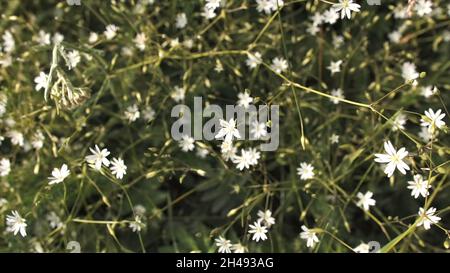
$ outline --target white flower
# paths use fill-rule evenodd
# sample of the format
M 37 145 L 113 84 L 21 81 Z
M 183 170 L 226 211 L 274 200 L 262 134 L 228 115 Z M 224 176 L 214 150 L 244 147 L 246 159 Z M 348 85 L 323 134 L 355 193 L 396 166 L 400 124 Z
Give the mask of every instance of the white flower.
M 257 221 L 265 223 L 263 224 L 269 228 L 273 225 L 275 224 L 275 219 L 276 218 L 272 217 L 272 212 L 269 210 L 262 211 L 260 209 L 257 213 L 258 218 L 259 217 Z
M 173 91 L 170 96 L 177 102 L 179 102 L 183 101 L 185 97 L 186 89 L 183 87 L 175 86 Z
M 425 97 L 426 98 L 428 98 L 432 96 L 437 93 L 438 89 L 436 87 L 432 86 L 424 86 L 426 87 L 422 87 L 421 91 L 421 95 Z
M 222 157 L 223 157 L 225 161 L 227 161 L 234 158 L 236 156 L 237 150 L 237 149 L 233 144 L 231 140 L 227 141 L 228 140 L 224 140 L 221 145 L 221 149 Z
M 207 19 L 211 19 L 217 16 L 217 15 L 214 10 L 215 9 L 210 9 L 205 6 L 202 13 L 200 14 Z
M 95 32 L 90 32 L 89 39 L 88 37 L 88 42 L 92 44 L 96 42 L 97 42 L 98 38 L 98 34 Z
M 427 127 L 421 127 L 421 132 L 418 134 L 421 139 L 425 142 L 429 142 L 432 138 L 432 137 L 436 137 L 438 132 L 434 132 L 434 135 L 430 133 Z
M 206 0 L 207 3 L 206 3 L 205 7 L 209 9 L 215 10 L 215 9 L 220 7 L 221 1 L 222 0 Z
M 429 195 L 429 191 L 428 191 L 431 187 L 431 185 L 429 185 L 428 180 L 423 180 L 423 179 L 422 175 L 418 174 L 413 176 L 414 181 L 408 181 L 409 186 L 407 186 L 407 188 L 412 190 L 411 195 L 412 197 L 413 195 L 416 200 L 420 195 L 424 198 Z
M 331 24 L 335 24 L 339 18 L 339 15 L 335 9 L 331 8 L 332 9 L 327 10 L 324 12 L 322 17 L 324 22 L 333 25 Z
M 442 120 L 445 116 L 445 112 L 443 114 L 441 109 L 438 109 L 435 113 L 430 107 L 429 110 L 425 112 L 425 117 L 421 119 L 421 126 L 428 127 L 428 131 L 432 134 L 433 134 L 436 128 L 440 129 L 444 127 L 446 123 Z
M 400 31 L 396 30 L 397 31 L 394 31 L 388 34 L 388 37 L 391 42 L 395 43 L 399 43 L 402 37 L 402 33 Z
M 233 252 L 234 253 L 243 253 L 247 252 L 247 248 L 240 243 L 236 243 L 238 244 L 233 244 L 231 248 Z
M 142 109 L 142 115 L 143 119 L 147 121 L 148 122 L 152 121 L 155 117 L 155 112 L 152 108 L 151 106 L 147 106 L 143 111 Z
M 393 121 L 393 125 L 392 130 L 395 131 L 399 130 L 403 130 L 405 129 L 404 125 L 405 125 L 407 120 L 406 115 L 402 114 L 398 114 Z
M 304 225 L 302 225 L 301 228 L 303 230 L 300 234 L 301 239 L 303 239 L 307 241 L 307 247 L 312 248 L 313 248 L 315 244 L 319 242 L 319 240 L 317 236 L 316 237 L 316 232 L 312 231 L 314 230 L 309 229 Z
M 187 48 L 190 49 L 193 47 L 194 43 L 192 39 L 188 39 L 184 40 L 182 44 Z
M 369 253 L 370 251 L 370 246 L 368 244 L 362 243 L 361 244 L 354 248 L 353 251 L 357 253 Z
M 277 5 L 277 0 L 256 0 L 258 13 L 259 12 L 265 12 L 266 14 L 270 14 L 278 9 L 278 5 L 280 8 L 284 5 L 284 1 L 282 0 L 278 0 L 278 4 Z
M 207 149 L 203 148 L 197 147 L 196 151 L 196 155 L 201 158 L 206 158 L 206 157 L 209 153 L 209 151 Z
M 255 52 L 253 53 L 249 53 L 246 61 L 246 65 L 251 69 L 253 69 L 257 67 L 258 65 L 262 63 L 262 57 L 260 53 L 259 52 Z
M 60 169 L 56 168 L 53 169 L 51 177 L 48 177 L 49 181 L 49 185 L 56 184 L 63 182 L 70 174 L 70 170 L 69 170 L 67 165 L 65 164 L 64 163 Z
M 176 28 L 182 29 L 183 28 L 187 25 L 187 18 L 185 13 L 179 13 L 178 15 L 177 13 L 176 20 Z
M 417 79 L 419 77 L 419 73 L 417 72 L 415 64 L 409 62 L 405 62 L 402 66 L 402 77 L 406 80 L 404 81 L 409 81 Z
M 306 28 L 307 33 L 308 33 L 313 36 L 315 36 L 320 30 L 320 29 L 317 25 L 311 24 L 310 23 L 307 29 Z
M 55 43 L 59 43 L 63 42 L 64 38 L 64 35 L 60 34 L 62 33 L 56 32 L 53 36 L 52 40 L 53 42 L 53 43 L 57 44 Z
M 257 165 L 260 158 L 260 152 L 255 148 L 251 148 L 247 151 L 250 159 L 250 165 Z
M 112 174 L 115 175 L 117 179 L 123 179 L 123 177 L 126 173 L 127 167 L 124 163 L 124 161 L 120 158 L 113 158 L 111 162 L 111 166 L 110 169 Z
M 344 99 L 345 98 L 343 93 L 342 89 L 338 88 L 339 89 L 335 89 L 331 91 L 331 95 L 335 98 L 330 98 L 330 99 L 333 103 L 334 104 L 338 104 L 340 101 L 340 99 Z
M 349 19 L 351 19 L 351 12 L 359 12 L 361 7 L 359 4 L 353 3 L 353 0 L 339 0 L 339 3 L 333 5 L 333 9 L 334 7 L 337 12 L 341 11 L 341 19 L 343 19 L 346 17 Z
M 130 229 L 134 232 L 140 232 L 145 226 L 145 225 L 141 220 L 141 216 L 137 215 L 136 214 L 134 221 L 130 222 L 129 225 Z
M 264 241 L 265 240 L 268 238 L 266 234 L 268 231 L 266 226 L 262 225 L 261 226 L 261 221 L 256 221 L 252 226 L 250 223 L 249 228 L 250 228 L 249 233 L 252 234 L 253 234 L 252 240 L 256 241 L 257 242 L 260 240 Z
M 2 35 L 3 43 L 3 48 L 4 52 L 9 53 L 11 53 L 15 48 L 15 41 L 10 31 L 4 31 L 6 32 Z
M 76 50 L 70 51 L 72 52 L 67 53 L 67 60 L 66 58 L 68 69 L 70 70 L 76 67 L 79 62 L 80 62 L 81 58 L 81 57 L 78 51 Z
M 31 144 L 34 149 L 38 150 L 42 148 L 43 147 L 45 138 L 42 132 L 43 131 L 38 130 L 33 136 L 31 140 Z
M 195 146 L 194 143 L 194 139 L 188 135 L 183 135 L 181 140 L 179 140 L 179 146 L 182 150 L 182 151 L 186 152 L 194 150 Z
M 134 42 L 136 47 L 141 51 L 144 51 L 146 47 L 146 45 L 147 37 L 145 33 L 138 33 L 135 37 L 133 41 Z
M 245 167 L 245 169 L 249 169 L 252 164 L 253 161 L 251 156 L 249 152 L 243 149 L 241 149 L 241 154 L 242 155 L 238 156 L 237 155 L 232 158 L 233 163 L 237 164 L 237 168 L 242 171 Z
M 27 225 L 25 219 L 21 217 L 19 213 L 15 210 L 10 213 L 13 215 L 7 215 L 6 218 L 7 232 L 11 232 L 15 235 L 20 232 L 20 234 L 23 238 L 27 235 L 26 230 Z
M 330 138 L 330 142 L 333 144 L 339 143 L 339 138 L 340 136 L 333 133 L 331 137 Z
M 216 61 L 216 65 L 214 69 L 217 73 L 219 73 L 223 71 L 224 70 L 223 67 L 222 63 L 217 59 Z
M 287 70 L 288 68 L 288 64 L 286 60 L 282 58 L 276 57 L 275 57 L 272 62 L 271 68 L 277 73 L 281 73 Z
M 95 144 L 95 149 L 89 148 L 92 154 L 85 157 L 86 161 L 90 164 L 91 167 L 97 170 L 101 169 L 102 164 L 106 167 L 110 166 L 110 162 L 107 158 L 107 157 L 110 153 L 106 148 L 101 150 L 100 149 L 97 144 L 96 146 Z
M 359 198 L 358 202 L 356 204 L 357 206 L 362 208 L 366 211 L 369 211 L 370 207 L 370 206 L 374 206 L 376 204 L 376 200 L 375 200 L 372 198 L 373 194 L 371 191 L 368 191 L 364 194 L 360 192 L 357 193 L 357 198 Z
M 315 175 L 313 169 L 314 171 L 314 167 L 310 164 L 305 162 L 301 163 L 299 168 L 297 168 L 297 173 L 300 177 L 301 180 L 305 180 L 312 179 L 314 176 Z
M 340 72 L 340 67 L 343 61 L 341 60 L 339 60 L 335 62 L 331 61 L 330 65 L 326 68 L 330 70 L 332 75 L 335 73 Z
M 394 18 L 397 19 L 406 19 L 408 16 L 408 11 L 406 7 L 402 5 L 397 5 L 394 10 Z
M 63 226 L 63 224 L 60 218 L 56 213 L 52 211 L 48 214 L 47 214 L 46 218 L 49 223 L 50 227 L 53 229 L 59 228 Z
M 333 45 L 337 48 L 339 48 L 344 42 L 344 37 L 340 35 L 333 35 Z
M 406 174 L 406 170 L 410 170 L 409 166 L 402 160 L 408 155 L 408 151 L 403 147 L 397 151 L 395 149 L 390 141 L 384 142 L 384 148 L 387 154 L 375 154 L 376 158 L 375 157 L 375 162 L 382 163 L 387 163 L 384 172 L 388 177 L 392 176 L 396 168 L 403 174 Z
M 13 145 L 22 146 L 24 145 L 24 138 L 23 134 L 15 130 L 12 130 L 6 133 L 7 138 L 8 137 L 11 138 L 11 142 Z
M 232 117 L 228 122 L 225 120 L 221 119 L 219 120 L 221 128 L 215 137 L 217 139 L 224 137 L 225 137 L 225 141 L 232 141 L 234 136 L 238 139 L 241 137 L 239 133 L 238 129 L 236 129 L 236 123 L 235 121 Z
M 36 37 L 36 41 L 42 46 L 49 45 L 51 44 L 50 38 L 50 34 L 45 32 L 46 31 L 40 30 L 38 34 L 38 37 Z
M 218 246 L 219 247 L 218 252 L 221 253 L 231 253 L 231 251 L 232 245 L 230 240 L 226 240 L 224 237 L 220 236 L 219 237 L 215 239 L 216 246 Z
M 238 104 L 239 106 L 243 106 L 246 110 L 253 101 L 253 98 L 246 92 L 242 93 L 242 92 L 238 94 L 238 99 L 239 97 Z
M 315 12 L 313 16 L 309 18 L 312 20 L 312 25 L 317 26 L 321 25 L 323 23 L 324 19 L 323 15 L 319 12 Z
M 10 160 L 8 159 L 2 158 L 0 161 L 0 176 L 2 177 L 6 176 L 10 173 L 11 169 Z
M 426 0 L 419 0 L 416 2 L 415 9 L 416 11 L 419 16 L 422 17 L 425 15 L 430 14 L 432 11 L 433 2 Z
M 125 112 L 124 111 L 124 116 L 127 118 L 130 123 L 135 121 L 140 117 L 140 113 L 137 105 L 135 103 L 134 105 L 128 106 Z
M 417 227 L 423 225 L 426 230 L 430 229 L 431 228 L 431 224 L 435 224 L 439 222 L 442 219 L 439 217 L 434 215 L 436 211 L 436 208 L 431 207 L 425 212 L 424 208 L 420 207 L 419 210 L 418 214 L 420 218 L 418 224 L 417 222 Z
M 107 24 L 105 31 L 104 30 L 104 35 L 105 35 L 107 40 L 111 40 L 112 39 L 116 36 L 117 32 L 119 29 L 116 25 L 112 24 L 108 25 Z
M 267 135 L 266 124 L 264 123 L 259 123 L 258 121 L 254 121 L 251 125 L 250 132 L 252 134 L 255 139 L 261 139 L 259 138 L 264 137 Z
M 41 71 L 39 75 L 40 76 L 38 76 L 34 78 L 34 82 L 36 83 L 35 88 L 36 91 L 39 91 L 41 89 L 46 89 L 47 85 L 48 75 L 45 73 Z

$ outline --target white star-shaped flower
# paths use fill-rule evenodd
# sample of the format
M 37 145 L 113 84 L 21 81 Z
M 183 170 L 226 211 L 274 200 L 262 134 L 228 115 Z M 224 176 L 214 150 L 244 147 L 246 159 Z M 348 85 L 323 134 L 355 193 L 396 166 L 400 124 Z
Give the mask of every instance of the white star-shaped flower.
M 431 224 L 435 224 L 439 222 L 442 219 L 439 217 L 434 215 L 436 211 L 436 208 L 431 207 L 425 212 L 424 208 L 421 207 L 419 210 L 418 214 L 420 218 L 418 224 L 417 222 L 417 227 L 421 226 L 423 225 L 426 230 L 430 229 L 431 228 Z
M 252 234 L 253 234 L 252 239 L 253 240 L 257 242 L 259 242 L 259 240 L 263 241 L 267 239 L 268 238 L 266 234 L 268 231 L 266 226 L 262 225 L 261 226 L 261 221 L 256 221 L 252 226 L 250 223 L 249 228 L 250 228 L 249 233 Z
M 422 175 L 418 174 L 413 176 L 414 181 L 408 181 L 408 185 L 407 188 L 412 190 L 411 195 L 412 197 L 413 195 L 416 200 L 420 194 L 423 198 L 429 195 L 429 190 L 431 187 L 431 185 L 429 185 L 428 180 L 423 180 L 423 179 Z
M 235 121 L 232 117 L 228 122 L 225 120 L 221 119 L 219 120 L 221 128 L 215 137 L 217 139 L 224 137 L 225 137 L 225 141 L 232 141 L 235 136 L 238 140 L 241 137 L 237 128 L 236 127 L 236 123 Z
M 364 194 L 360 192 L 357 193 L 357 198 L 359 198 L 359 199 L 356 205 L 359 207 L 363 208 L 365 211 L 369 211 L 370 207 L 370 206 L 374 206 L 376 204 L 376 200 L 372 199 L 373 193 L 370 191 L 368 191 Z
M 351 19 L 351 12 L 360 12 L 360 8 L 361 6 L 359 4 L 353 3 L 353 0 L 339 0 L 339 3 L 333 5 L 333 9 L 334 7 L 336 11 L 341 12 L 341 19 L 343 19 L 346 17 L 349 19 Z
M 60 169 L 56 168 L 53 169 L 51 177 L 48 177 L 49 181 L 49 185 L 56 184 L 63 182 L 70 174 L 70 170 L 69 170 L 67 165 L 65 164 L 64 163 Z
M 316 237 L 316 232 L 312 231 L 314 230 L 309 229 L 304 225 L 302 225 L 301 228 L 303 230 L 300 234 L 300 237 L 305 240 L 307 241 L 307 247 L 312 248 L 313 248 L 315 244 L 319 242 L 319 240 L 317 236 Z
M 397 151 L 395 149 L 390 141 L 384 142 L 384 148 L 387 154 L 375 154 L 376 158 L 375 157 L 375 162 L 387 164 L 385 168 L 384 172 L 388 177 L 392 176 L 396 168 L 403 174 L 406 174 L 406 170 L 410 170 L 409 166 L 402 160 L 408 155 L 408 151 L 403 147 Z

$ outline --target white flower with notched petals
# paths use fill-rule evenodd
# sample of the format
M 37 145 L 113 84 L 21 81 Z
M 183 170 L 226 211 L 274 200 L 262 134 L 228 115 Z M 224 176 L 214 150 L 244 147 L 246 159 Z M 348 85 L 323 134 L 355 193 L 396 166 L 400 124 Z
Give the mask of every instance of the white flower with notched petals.
M 136 215 L 134 221 L 130 222 L 129 224 L 129 228 L 134 232 L 140 232 L 144 227 L 145 229 L 145 224 L 142 222 L 141 217 L 140 215 Z
M 10 160 L 4 158 L 0 160 L 0 176 L 2 177 L 6 176 L 10 173 L 11 169 L 11 167 Z
M 388 34 L 388 36 L 389 40 L 393 43 L 399 43 L 402 37 L 402 33 L 400 31 L 396 30 Z
M 250 234 L 253 234 L 252 239 L 253 240 L 257 242 L 259 242 L 259 240 L 263 241 L 267 239 L 268 238 L 266 234 L 268 231 L 266 226 L 262 225 L 261 226 L 261 221 L 256 221 L 252 226 L 250 223 L 249 228 L 250 228 L 249 231 Z
M 96 146 L 95 144 L 95 149 L 91 148 L 89 148 L 92 154 L 85 157 L 86 160 L 91 167 L 97 170 L 100 170 L 102 165 L 106 167 L 110 166 L 110 162 L 107 158 L 107 157 L 110 153 L 106 148 L 101 150 L 100 149 L 97 144 Z
M 46 31 L 40 30 L 37 37 L 35 39 L 38 44 L 42 46 L 49 45 L 51 44 L 50 34 L 45 32 Z
M 187 135 L 183 135 L 181 139 L 180 141 L 179 139 L 179 146 L 182 150 L 182 151 L 186 152 L 194 150 L 195 147 L 194 142 L 195 142 L 193 138 Z
M 34 79 L 35 85 L 35 90 L 38 91 L 41 89 L 43 89 L 45 90 L 47 86 L 48 76 L 47 74 L 41 71 L 39 75 L 40 76 L 35 77 Z
M 232 245 L 230 240 L 228 240 L 221 236 L 219 236 L 219 237 L 215 239 L 215 245 L 219 247 L 218 250 L 219 253 L 231 253 L 231 251 Z
M 345 99 L 342 89 L 338 88 L 339 89 L 335 89 L 331 91 L 331 95 L 334 97 L 329 99 L 331 100 L 333 104 L 338 104 L 340 101 L 340 99 Z
M 438 136 L 438 131 L 437 131 L 432 134 L 429 131 L 427 127 L 421 127 L 421 130 L 418 135 L 424 142 L 429 142 L 432 138 L 436 138 L 437 134 Z
M 224 140 L 221 145 L 221 150 L 222 156 L 225 161 L 227 161 L 234 158 L 235 157 L 237 152 L 237 148 L 234 146 L 231 140 L 230 141 Z
M 306 32 L 313 36 L 315 36 L 320 30 L 320 29 L 317 25 L 311 24 L 309 24 L 306 30 Z
M 235 121 L 232 117 L 228 122 L 225 120 L 221 119 L 219 120 L 221 128 L 215 137 L 217 139 L 224 137 L 225 137 L 225 141 L 232 141 L 235 136 L 238 140 L 241 137 L 237 128 L 236 127 L 236 123 Z
M 201 158 L 206 158 L 206 157 L 209 153 L 208 149 L 203 148 L 199 147 L 197 147 L 196 151 L 196 155 Z
M 260 209 L 257 213 L 258 219 L 258 221 L 261 221 L 266 226 L 269 228 L 273 225 L 275 224 L 275 219 L 276 218 L 272 217 L 272 212 L 269 210 L 261 211 Z
M 416 200 L 420 195 L 424 198 L 429 195 L 429 190 L 431 187 L 431 185 L 429 185 L 428 180 L 423 180 L 423 179 L 422 175 L 418 174 L 413 176 L 414 181 L 408 181 L 408 185 L 407 188 L 412 190 L 411 195 L 412 197 L 413 195 Z
M 253 161 L 250 152 L 243 149 L 241 149 L 241 155 L 237 155 L 232 158 L 233 163 L 237 164 L 236 167 L 237 168 L 242 171 L 245 167 L 245 169 L 249 169 L 252 164 Z
M 433 10 L 432 9 L 433 4 L 431 1 L 425 0 L 418 0 L 416 3 L 415 7 L 416 13 L 417 11 L 418 16 L 422 17 L 426 15 L 431 14 Z
M 341 68 L 340 67 L 343 61 L 341 60 L 339 60 L 335 62 L 331 61 L 330 65 L 326 68 L 329 69 L 332 75 L 335 73 L 337 73 L 341 71 Z
M 339 143 L 339 140 L 340 136 L 333 133 L 331 137 L 330 136 L 330 140 L 331 144 L 335 144 Z
M 24 138 L 23 134 L 15 130 L 12 130 L 8 132 L 5 135 L 11 139 L 11 143 L 14 145 L 19 146 L 23 146 L 24 144 Z
M 170 96 L 174 101 L 179 102 L 183 101 L 185 97 L 186 89 L 183 87 L 175 86 L 173 91 Z
M 124 115 L 126 118 L 130 123 L 135 121 L 140 117 L 140 113 L 137 105 L 135 103 L 134 105 L 128 106 L 124 113 Z
M 142 109 L 142 117 L 145 121 L 149 122 L 153 120 L 154 120 L 155 116 L 155 112 L 151 106 L 147 106 L 143 111 Z
M 70 70 L 76 67 L 80 61 L 81 59 L 81 57 L 78 51 L 74 50 L 67 53 L 66 65 L 67 64 L 69 70 Z
M 265 123 L 259 123 L 258 121 L 254 121 L 251 125 L 250 132 L 255 139 L 259 139 L 266 136 L 267 134 L 267 127 Z
M 33 136 L 31 140 L 31 144 L 34 149 L 38 150 L 42 148 L 43 147 L 45 138 L 42 132 L 43 131 L 38 130 Z
M 351 12 L 360 12 L 360 8 L 361 6 L 359 4 L 353 3 L 353 0 L 339 0 L 339 3 L 333 5 L 333 7 L 338 13 L 340 10 L 341 15 L 341 19 L 343 19 L 346 17 L 349 19 L 351 19 Z
M 64 163 L 60 169 L 56 168 L 53 169 L 51 177 L 48 177 L 49 181 L 49 185 L 58 184 L 64 181 L 70 174 L 70 170 L 69 170 L 67 165 L 65 164 Z
M 247 93 L 249 92 L 245 92 L 243 93 L 239 93 L 238 96 L 238 104 L 239 106 L 243 106 L 246 110 L 253 101 L 253 98 Z
M 247 248 L 240 243 L 236 243 L 238 244 L 233 244 L 231 248 L 234 254 L 235 253 L 246 253 L 248 251 Z
M 420 218 L 417 224 L 417 228 L 418 227 L 423 225 L 426 230 L 430 229 L 431 228 L 431 224 L 435 224 L 439 222 L 442 219 L 439 217 L 434 215 L 436 211 L 436 208 L 430 207 L 425 213 L 425 209 L 421 207 L 419 210 L 418 214 Z
M 312 179 L 314 176 L 314 168 L 311 164 L 304 162 L 302 163 L 300 163 L 300 167 L 298 168 L 297 169 L 297 173 L 300 177 L 301 180 L 305 180 Z
M 176 28 L 183 29 L 187 24 L 187 17 L 185 13 L 179 13 L 178 15 L 177 13 L 176 20 L 176 25 L 175 23 Z
M 369 253 L 370 251 L 370 247 L 369 245 L 365 243 L 361 243 L 361 244 L 354 248 L 353 251 L 357 253 Z
M 337 13 L 335 9 L 331 8 L 331 9 L 325 11 L 322 16 L 323 20 L 323 22 L 327 23 L 332 25 L 336 23 L 339 18 L 339 14 Z
M 104 34 L 105 35 L 107 40 L 110 40 L 114 38 L 117 34 L 117 32 L 119 29 L 116 25 L 112 24 L 108 25 L 107 25 L 105 29 Z
M 319 240 L 317 236 L 316 237 L 316 232 L 312 231 L 314 230 L 309 229 L 304 225 L 302 225 L 301 228 L 303 230 L 300 234 L 301 239 L 303 239 L 307 241 L 307 247 L 309 248 L 313 248 L 315 244 L 319 242 Z
M 251 69 L 253 69 L 255 68 L 262 63 L 262 57 L 260 53 L 258 52 L 253 52 L 255 53 L 250 53 L 249 52 L 248 57 L 246 61 L 246 65 Z
M 112 174 L 118 179 L 123 179 L 123 177 L 126 173 L 127 167 L 124 162 L 121 158 L 113 158 L 111 162 L 111 165 L 110 169 Z
M 215 9 L 210 9 L 205 6 L 203 9 L 203 12 L 200 14 L 207 19 L 211 19 L 217 16 L 217 15 L 214 10 Z
M 445 126 L 445 122 L 443 120 L 444 116 L 445 118 L 445 113 L 442 113 L 442 109 L 438 109 L 435 113 L 431 108 L 427 111 L 425 111 L 425 117 L 421 119 L 421 126 L 427 127 L 431 135 L 435 132 L 436 128 L 439 129 L 443 128 Z
M 257 165 L 260 158 L 260 152 L 255 148 L 251 148 L 247 150 L 250 160 L 250 165 Z
M 364 209 L 364 211 L 369 211 L 370 207 L 370 206 L 374 206 L 376 204 L 376 200 L 375 200 L 372 198 L 373 194 L 371 191 L 368 191 L 364 194 L 360 192 L 357 193 L 357 198 L 359 199 L 356 204 L 359 208 L 360 207 Z
M 140 51 L 144 51 L 146 47 L 146 45 L 147 37 L 145 33 L 138 33 L 133 40 L 133 41 L 135 45 Z
M 277 57 L 275 57 L 272 62 L 271 67 L 276 73 L 281 73 L 287 70 L 288 68 L 288 63 L 285 59 Z
M 19 213 L 15 210 L 11 212 L 11 215 L 7 215 L 6 218 L 6 223 L 7 227 L 6 231 L 9 232 L 14 233 L 16 236 L 18 232 L 23 237 L 27 236 L 26 229 L 27 225 L 25 219 L 21 217 Z
M 384 148 L 387 154 L 375 154 L 375 162 L 387 164 L 384 170 L 384 172 L 388 177 L 392 176 L 396 168 L 403 174 L 406 174 L 406 170 L 410 170 L 409 166 L 402 160 L 408 155 L 408 151 L 403 147 L 397 151 L 395 149 L 390 141 L 384 142 Z

